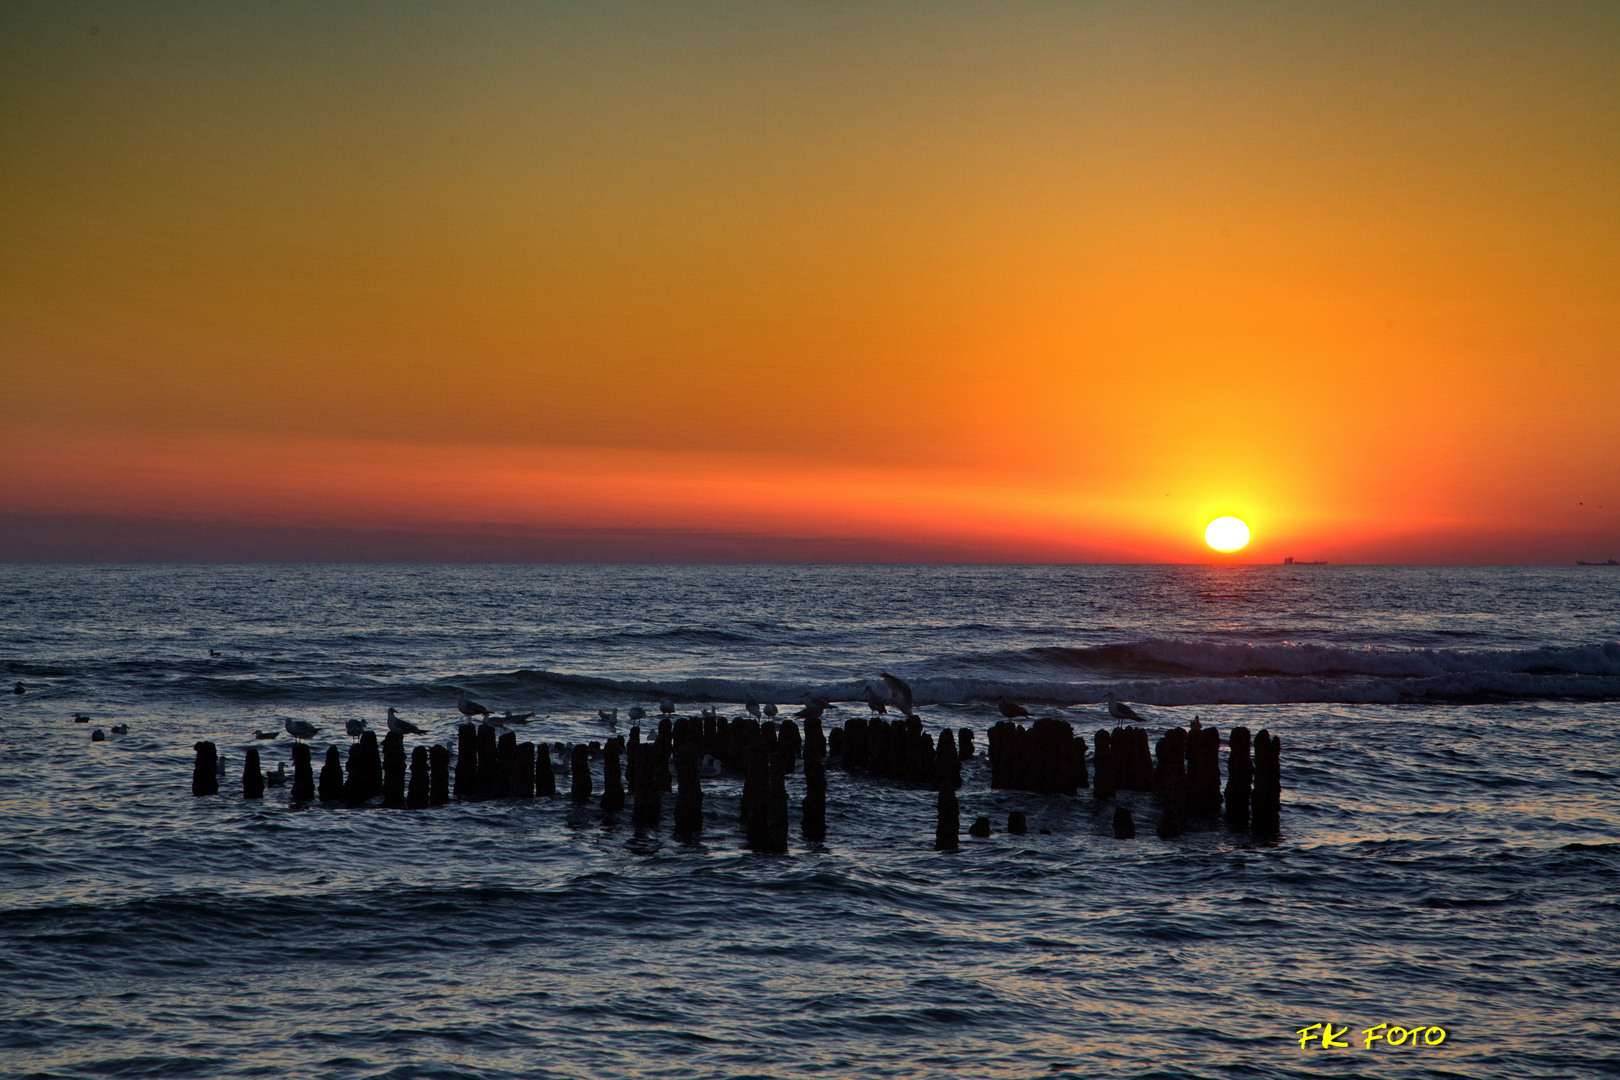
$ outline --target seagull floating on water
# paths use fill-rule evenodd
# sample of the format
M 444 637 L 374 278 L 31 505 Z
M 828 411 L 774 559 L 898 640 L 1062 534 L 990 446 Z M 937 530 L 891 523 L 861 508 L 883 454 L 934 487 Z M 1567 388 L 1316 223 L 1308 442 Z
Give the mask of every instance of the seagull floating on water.
M 880 675 L 888 692 L 890 702 L 896 705 L 908 718 L 914 714 L 913 703 L 914 699 L 911 688 L 905 681 L 886 672 L 881 672 Z
M 321 730 L 307 721 L 296 719 L 285 719 L 284 728 L 288 734 L 301 741 L 313 738 Z
M 276 772 L 268 772 L 264 773 L 264 777 L 265 783 L 269 786 L 283 786 L 286 781 L 286 769 L 284 761 L 278 767 Z
M 720 761 L 711 755 L 704 755 L 699 765 L 699 776 L 705 778 L 712 778 L 719 777 L 723 772 L 723 766 Z
M 627 712 L 628 718 L 633 721 L 638 721 L 642 719 L 647 715 L 645 709 L 639 705 L 630 707 Z
M 1026 707 L 1012 702 L 1003 695 L 998 701 L 997 707 L 1002 716 L 1011 719 L 1031 716 Z
M 345 721 L 345 725 L 346 733 L 351 737 L 358 738 L 362 736 L 367 729 L 368 722 L 365 718 L 355 719 L 352 718 Z
M 17 695 L 21 695 L 26 693 L 26 686 L 20 681 L 16 681 L 13 688 L 13 693 Z
M 112 734 L 128 734 L 128 726 L 125 722 L 120 724 L 114 725 L 110 728 Z
M 1121 720 L 1134 720 L 1140 722 L 1145 722 L 1143 718 L 1128 705 L 1119 701 L 1115 693 L 1110 690 L 1105 697 L 1106 706 L 1111 717 Z
M 268 731 L 260 730 L 256 730 L 254 736 L 256 739 L 265 740 L 277 738 L 281 732 L 273 730 Z
M 616 726 L 618 711 L 616 707 L 611 710 L 598 710 L 599 719 L 603 722 L 611 726 Z
M 394 707 L 389 707 L 387 711 L 387 725 L 390 733 L 420 735 L 425 733 L 419 727 L 398 717 Z
M 74 713 L 71 717 L 75 723 L 87 723 L 92 719 L 88 714 Z
M 534 712 L 522 713 L 514 713 L 508 710 L 499 718 L 499 722 L 503 724 L 520 723 L 527 723 L 535 714 Z

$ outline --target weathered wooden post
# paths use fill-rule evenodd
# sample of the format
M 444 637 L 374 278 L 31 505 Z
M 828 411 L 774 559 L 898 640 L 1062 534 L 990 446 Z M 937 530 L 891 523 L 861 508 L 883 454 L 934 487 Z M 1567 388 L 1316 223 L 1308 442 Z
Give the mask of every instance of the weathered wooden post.
M 589 802 L 592 792 L 592 782 L 589 766 L 589 748 L 582 744 L 577 744 L 573 747 L 571 764 L 572 774 L 571 798 L 574 803 L 582 805 Z
M 549 745 L 543 742 L 536 747 L 536 760 L 534 778 L 535 795 L 543 797 L 554 797 L 556 793 L 555 777 Z
M 950 728 L 944 728 L 939 733 L 935 757 L 936 769 L 936 787 L 940 789 L 948 785 L 953 791 L 962 786 L 961 759 L 957 751 L 954 735 Z
M 1233 727 L 1229 735 L 1228 778 L 1225 792 L 1226 820 L 1232 828 L 1247 828 L 1249 824 L 1253 763 L 1251 757 L 1250 731 L 1244 726 Z
M 1128 808 L 1121 806 L 1116 808 L 1113 820 L 1114 835 L 1116 839 L 1130 839 L 1135 837 L 1136 831 L 1133 818 Z
M 804 727 L 804 745 L 803 752 L 808 768 L 808 760 L 812 755 L 824 759 L 828 753 L 827 742 L 819 717 L 806 717 Z
M 1155 777 L 1155 789 L 1164 806 L 1155 832 L 1162 838 L 1171 838 L 1181 835 L 1184 830 L 1187 799 L 1185 765 L 1187 732 L 1182 727 L 1171 728 L 1160 740 L 1156 746 L 1158 762 Z
M 290 798 L 291 802 L 307 802 L 313 799 L 315 795 L 314 778 L 309 747 L 305 742 L 295 742 L 292 752 L 294 764 L 294 778 Z
M 337 746 L 329 745 L 319 779 L 318 798 L 323 802 L 338 802 L 344 799 L 344 771 L 342 757 Z
M 991 824 L 989 816 L 978 816 L 969 829 L 969 835 L 978 838 L 988 838 L 991 834 Z
M 246 750 L 242 778 L 244 799 L 259 799 L 263 797 L 265 783 L 258 748 L 251 747 Z
M 768 752 L 764 739 L 757 739 L 746 748 L 743 759 L 745 773 L 740 809 L 745 826 L 748 847 L 755 850 L 767 850 L 769 845 L 767 790 L 769 779 L 767 763 Z
M 526 799 L 533 798 L 535 793 L 535 743 L 526 741 L 517 745 L 512 774 L 513 796 Z
M 971 728 L 963 727 L 958 734 L 958 742 L 960 758 L 964 761 L 970 760 L 974 755 L 974 734 Z
M 784 773 L 793 774 L 802 748 L 801 733 L 796 723 L 791 719 L 785 719 L 779 727 L 778 751 L 782 755 Z
M 195 756 L 192 787 L 194 797 L 213 795 L 218 793 L 218 755 L 216 745 L 210 741 L 200 741 L 194 744 Z
M 422 809 L 430 806 L 431 772 L 427 747 L 417 745 L 411 754 L 409 783 L 405 804 L 408 809 Z
M 1251 832 L 1258 836 L 1275 836 L 1280 830 L 1280 738 L 1271 735 L 1268 730 L 1262 729 L 1254 743 L 1254 785 L 1251 807 Z
M 471 723 L 458 726 L 458 750 L 455 768 L 454 795 L 460 801 L 472 801 L 480 797 L 478 782 L 478 761 L 477 726 Z
M 1094 769 L 1095 777 L 1093 789 L 1094 800 L 1101 801 L 1115 797 L 1116 791 L 1117 777 L 1112 735 L 1107 729 L 1100 729 L 1095 733 L 1094 754 Z
M 448 747 L 436 744 L 429 748 L 429 769 L 430 773 L 429 806 L 445 806 L 450 800 L 450 753 Z
M 826 840 L 826 791 L 827 785 L 825 759 L 815 742 L 807 742 L 804 763 L 805 793 L 801 809 L 801 833 L 806 841 L 820 843 Z M 812 730 L 819 736 L 820 730 L 818 722 Z M 816 721 L 807 721 L 807 727 Z
M 657 742 L 644 745 L 637 750 L 632 762 L 632 779 L 634 794 L 632 821 L 637 826 L 656 827 L 661 821 L 661 800 L 662 792 L 658 776 L 661 758 Z
M 870 769 L 869 726 L 865 717 L 855 716 L 846 721 L 843 727 L 843 761 L 846 769 L 863 768 Z
M 1203 817 L 1216 817 L 1220 815 L 1222 797 L 1220 787 L 1219 764 L 1219 733 L 1217 728 L 1208 726 L 1191 733 L 1187 747 L 1188 759 L 1190 811 L 1193 815 Z
M 1028 831 L 1026 814 L 1022 811 L 1014 811 L 1009 813 L 1007 828 L 1008 833 L 1014 835 L 1026 835 Z
M 767 754 L 767 789 L 766 822 L 768 837 L 768 851 L 772 853 L 785 853 L 788 849 L 789 813 L 789 802 L 785 784 L 785 772 L 782 753 Z
M 513 794 L 517 749 L 516 732 L 499 732 L 496 745 L 495 768 L 493 774 L 493 796 L 499 798 L 510 798 Z
M 960 826 L 959 805 L 954 786 L 948 782 L 940 784 L 937 800 L 937 821 L 935 847 L 935 851 L 955 851 L 959 849 Z
M 625 795 L 621 777 L 621 741 L 617 736 L 607 740 L 604 746 L 604 784 L 601 807 L 605 813 L 612 814 L 624 809 Z
M 657 765 L 656 774 L 659 792 L 674 791 L 670 766 L 673 753 L 673 734 L 671 719 L 666 716 L 660 719 L 657 738 L 654 744 L 657 751 Z
M 383 807 L 388 808 L 404 808 L 406 804 L 406 758 L 402 734 L 390 731 L 383 739 Z
M 703 797 L 699 773 L 699 743 L 687 742 L 680 745 L 676 754 L 676 763 L 678 786 L 674 811 L 674 826 L 676 834 L 695 835 L 702 831 Z
M 482 722 L 477 729 L 477 760 L 479 797 L 485 799 L 498 797 L 498 734 L 492 725 Z

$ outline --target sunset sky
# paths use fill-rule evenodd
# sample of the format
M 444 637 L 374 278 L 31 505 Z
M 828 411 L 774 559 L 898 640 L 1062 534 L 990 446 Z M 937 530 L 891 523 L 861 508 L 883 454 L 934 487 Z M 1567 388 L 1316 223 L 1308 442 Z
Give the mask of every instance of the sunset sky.
M 1356 4 L 103 4 L 8 2 L 0 18 L 0 558 L 901 559 L 1102 561 L 1567 562 L 1620 554 L 1620 5 Z M 1204 523 L 1226 513 L 1248 521 L 1254 542 L 1230 557 L 1203 544 Z

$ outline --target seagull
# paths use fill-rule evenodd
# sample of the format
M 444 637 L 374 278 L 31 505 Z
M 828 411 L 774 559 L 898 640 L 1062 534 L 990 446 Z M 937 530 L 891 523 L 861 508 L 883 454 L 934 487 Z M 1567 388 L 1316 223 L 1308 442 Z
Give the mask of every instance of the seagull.
M 216 658 L 222 655 L 219 651 L 211 648 L 208 651 L 208 655 L 212 658 Z
M 499 720 L 502 724 L 518 723 L 525 723 L 531 719 L 535 714 L 534 712 L 522 713 L 514 713 L 507 710 Z
M 398 717 L 394 707 L 389 707 L 387 711 L 387 725 L 390 733 L 396 733 L 401 735 L 410 734 L 420 735 L 425 733 L 419 727 Z
M 268 772 L 264 773 L 264 780 L 268 786 L 284 786 L 286 779 L 286 773 L 285 764 L 283 761 L 278 767 L 276 772 Z
M 745 710 L 752 716 L 759 719 L 761 715 L 761 710 L 760 703 L 751 692 L 747 697 L 744 703 Z
M 827 707 L 828 703 L 807 692 L 803 696 L 804 707 L 793 715 L 797 718 L 819 720 Z
M 776 717 L 779 711 L 777 706 L 773 703 L 766 703 L 763 707 L 763 713 L 765 718 L 772 719 Z
M 1011 719 L 1031 716 L 1027 708 L 1012 702 L 1003 696 L 998 699 L 998 709 L 1002 716 Z
M 606 710 L 598 710 L 599 719 L 603 722 L 611 726 L 616 726 L 618 710 L 616 707 L 610 711 Z
M 718 720 L 718 711 L 717 707 L 708 707 L 700 710 L 701 718 L 705 720 Z
M 458 708 L 462 715 L 470 718 L 474 716 L 489 716 L 491 712 L 487 707 L 475 701 L 470 700 L 463 690 L 459 695 Z
M 257 739 L 264 740 L 273 739 L 279 736 L 280 732 L 272 730 L 268 731 L 260 730 L 256 730 L 253 736 Z
M 899 708 L 906 717 L 914 715 L 912 690 L 906 682 L 886 672 L 881 672 L 880 675 L 885 685 L 889 695 L 889 700 Z
M 871 686 L 867 685 L 865 688 L 865 699 L 871 712 L 878 714 L 885 714 L 887 711 L 887 706 L 884 700 L 879 697 Z
M 665 715 L 672 715 L 675 711 L 675 705 L 672 697 L 664 697 L 660 703 L 660 711 Z
M 295 719 L 285 719 L 284 724 L 284 729 L 297 740 L 303 741 L 314 737 L 321 730 L 307 721 Z
M 111 733 L 120 735 L 128 733 L 128 724 L 122 724 L 114 725 L 110 728 Z
M 74 713 L 71 717 L 75 723 L 87 723 L 92 719 L 88 714 Z
M 699 765 L 699 776 L 705 778 L 712 778 L 719 777 L 723 772 L 723 766 L 720 761 L 711 755 L 705 755 Z
M 20 681 L 16 681 L 13 688 L 13 693 L 17 695 L 21 695 L 26 693 L 26 686 Z
M 351 718 L 345 721 L 345 727 L 347 735 L 351 737 L 358 738 L 364 734 L 367 728 L 368 721 L 362 718 L 356 719 Z
M 1106 706 L 1111 717 L 1120 720 L 1134 720 L 1140 722 L 1146 722 L 1143 718 L 1129 706 L 1119 701 L 1115 693 L 1110 690 L 1105 697 Z
M 642 719 L 646 716 L 646 710 L 639 705 L 630 707 L 627 712 L 629 720 L 638 721 Z

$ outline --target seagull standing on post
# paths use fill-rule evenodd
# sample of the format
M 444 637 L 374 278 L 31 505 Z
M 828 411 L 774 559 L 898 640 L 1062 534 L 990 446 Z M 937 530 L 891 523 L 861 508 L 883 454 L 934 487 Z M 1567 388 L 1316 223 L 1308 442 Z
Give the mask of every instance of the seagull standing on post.
M 881 672 L 880 675 L 888 692 L 890 702 L 896 705 L 908 718 L 914 714 L 913 704 L 914 700 L 912 690 L 906 682 L 886 672 Z
M 1145 723 L 1144 719 L 1128 705 L 1119 701 L 1115 693 L 1111 691 L 1106 694 L 1105 700 L 1110 717 L 1120 720 L 1132 720 Z
M 743 704 L 745 709 L 749 714 L 757 719 L 761 717 L 761 708 L 760 703 L 754 695 L 750 693 Z
M 394 707 L 389 707 L 387 711 L 387 725 L 390 732 L 402 735 L 411 734 L 421 735 L 425 733 L 417 726 L 398 717 Z

